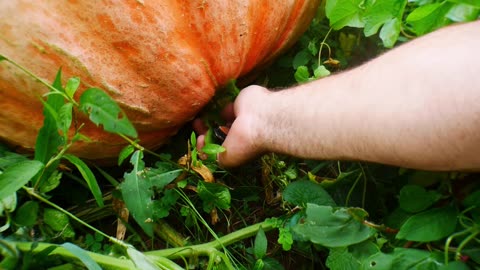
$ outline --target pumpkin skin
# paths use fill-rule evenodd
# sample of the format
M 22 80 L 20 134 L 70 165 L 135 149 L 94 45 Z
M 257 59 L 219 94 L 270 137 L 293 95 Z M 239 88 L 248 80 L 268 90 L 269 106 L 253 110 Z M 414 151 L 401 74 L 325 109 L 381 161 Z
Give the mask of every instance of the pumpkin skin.
M 267 63 L 295 42 L 308 26 L 316 11 L 320 0 L 246 0 L 236 1 L 214 0 L 161 0 L 153 1 L 127 0 L 117 1 L 71 0 L 67 1 L 49 0 L 42 1 L 17 0 L 13 1 L 0 1 L 0 52 L 27 68 L 40 77 L 52 82 L 58 69 L 62 67 L 63 79 L 73 76 L 81 77 L 82 83 L 81 88 L 76 94 L 76 100 L 85 88 L 96 87 L 104 90 L 117 101 L 137 129 L 142 145 L 151 148 L 159 147 L 183 125 L 194 117 L 198 112 L 213 96 L 216 90 L 230 80 L 242 76 Z M 11 65 L 1 62 L 0 70 L 0 138 L 20 147 L 33 150 L 37 133 L 43 122 L 42 105 L 38 98 L 48 90 Z M 81 117 L 77 121 L 87 123 L 81 132 L 90 138 L 91 142 L 78 142 L 69 151 L 80 157 L 90 159 L 106 159 L 114 157 L 127 143 L 115 135 L 104 132 L 86 119 Z

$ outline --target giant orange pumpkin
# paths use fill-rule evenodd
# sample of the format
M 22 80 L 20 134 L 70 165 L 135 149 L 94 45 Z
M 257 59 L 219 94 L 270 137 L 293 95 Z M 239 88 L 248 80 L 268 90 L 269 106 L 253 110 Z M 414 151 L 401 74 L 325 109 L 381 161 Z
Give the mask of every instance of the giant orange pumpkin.
M 286 48 L 294 43 L 307 27 L 316 10 L 319 0 L 100 0 L 46 0 L 40 1 L 17 0 L 13 1 L 0 1 L 0 52 L 11 58 L 48 81 L 52 81 L 58 68 L 62 67 L 64 77 L 78 76 L 82 79 L 82 88 L 97 87 L 105 90 L 117 101 L 137 128 L 143 146 L 157 147 L 189 120 L 211 99 L 217 89 L 230 80 L 246 74 L 256 67 L 266 64 Z M 43 123 L 42 106 L 38 97 L 48 90 L 11 65 L 0 63 L 0 138 L 24 148 L 33 149 L 37 132 Z M 125 144 L 123 140 L 91 124 L 81 130 L 93 141 L 79 143 L 72 148 L 73 153 L 83 158 L 97 159 L 114 157 Z

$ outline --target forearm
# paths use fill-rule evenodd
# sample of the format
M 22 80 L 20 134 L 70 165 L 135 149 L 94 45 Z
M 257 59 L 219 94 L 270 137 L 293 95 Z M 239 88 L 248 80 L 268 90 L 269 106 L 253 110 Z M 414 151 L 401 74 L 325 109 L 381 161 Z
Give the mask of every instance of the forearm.
M 423 169 L 480 169 L 480 52 L 480 22 L 467 25 L 450 27 L 404 45 L 356 69 L 292 89 L 273 93 L 266 99 L 263 135 L 265 148 L 270 151 L 281 152 L 308 158 L 321 159 L 357 159 Z

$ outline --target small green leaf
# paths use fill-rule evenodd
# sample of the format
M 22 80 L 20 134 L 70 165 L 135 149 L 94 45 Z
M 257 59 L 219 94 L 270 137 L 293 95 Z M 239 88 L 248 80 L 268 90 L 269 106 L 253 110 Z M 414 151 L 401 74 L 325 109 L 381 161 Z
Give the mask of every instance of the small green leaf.
M 447 264 L 449 265 L 444 265 L 437 269 L 440 270 L 469 270 L 471 269 L 468 265 L 463 262 L 459 261 L 452 261 Z
M 301 50 L 303 51 L 298 52 L 295 56 L 292 63 L 294 69 L 296 69 L 301 66 L 306 66 L 313 56 L 312 55 L 312 54 L 305 50 Z
M 301 240 L 308 241 L 328 247 L 341 247 L 359 243 L 371 237 L 376 231 L 365 225 L 361 222 L 357 220 L 348 213 L 348 208 L 341 208 L 335 209 L 330 206 L 321 206 L 314 204 L 307 204 L 306 213 L 307 216 L 303 223 L 298 224 L 292 228 L 294 232 L 298 234 Z
M 130 144 L 123 148 L 119 154 L 118 159 L 118 166 L 120 166 L 126 158 L 127 158 L 135 151 L 135 147 L 132 145 Z
M 394 1 L 388 0 L 377 0 L 371 5 L 366 9 L 364 17 L 365 24 L 364 33 L 366 37 L 373 35 L 377 32 L 380 27 L 386 23 L 395 19 L 400 23 L 402 14 L 407 3 L 407 0 Z
M 18 208 L 15 214 L 15 223 L 16 223 L 22 226 L 31 226 L 35 225 L 38 216 L 39 206 L 38 202 L 34 201 L 27 201 L 27 202 L 23 204 L 20 208 Z
M 175 206 L 177 201 L 180 197 L 180 196 L 175 190 L 171 189 L 167 190 L 165 190 L 163 196 L 159 199 L 154 201 L 153 204 L 153 216 L 157 219 L 159 219 L 164 218 L 168 216 L 172 207 Z
M 279 237 L 277 242 L 282 245 L 282 249 L 285 251 L 289 251 L 291 248 L 293 244 L 293 236 L 290 230 L 290 228 L 279 228 Z
M 135 220 L 145 232 L 151 237 L 153 236 L 153 219 L 152 221 L 153 213 L 152 203 L 153 190 L 149 179 L 145 175 L 145 165 L 143 161 L 143 152 L 138 150 L 133 153 L 130 161 L 133 166 L 132 171 L 124 174 L 125 181 L 119 185 L 120 187 L 123 199 L 128 209 Z
M 428 242 L 439 240 L 448 236 L 454 232 L 457 222 L 457 210 L 453 207 L 448 206 L 446 207 L 432 209 L 415 215 L 409 218 L 402 226 L 396 237 L 398 239 L 403 239 L 411 241 Z
M 190 143 L 192 148 L 196 148 L 197 143 L 196 136 L 194 132 L 192 132 L 190 138 Z
M 78 88 L 80 84 L 80 79 L 76 77 L 73 77 L 68 80 L 66 85 L 65 87 L 65 91 L 68 96 L 69 97 L 73 99 L 73 97 Z
M 210 212 L 216 207 L 220 208 L 225 210 L 230 208 L 231 196 L 228 188 L 222 185 L 215 183 L 199 182 L 197 187 L 197 191 L 199 196 L 203 202 L 203 208 L 206 213 Z
M 300 83 L 308 82 L 310 78 L 310 74 L 308 68 L 305 66 L 299 66 L 294 75 L 296 81 Z
M 96 88 L 89 88 L 80 96 L 80 110 L 88 114 L 91 121 L 97 125 L 103 125 L 104 130 L 109 132 L 123 134 L 135 138 L 138 136 L 134 127 L 114 100 L 103 91 Z
M 72 123 L 72 116 L 73 104 L 71 103 L 66 103 L 59 109 L 58 114 L 58 128 L 63 131 L 64 138 L 67 138 L 68 134 L 68 130 L 69 130 Z
M 336 248 L 331 248 L 329 252 L 329 256 L 327 258 L 326 262 L 326 266 L 330 269 L 334 270 L 339 269 L 360 269 L 360 262 L 354 258 L 354 256 L 349 252 L 347 247 L 340 247 Z
M 285 189 L 283 193 L 283 199 L 288 202 L 294 205 L 305 207 L 309 203 L 318 205 L 322 205 L 335 206 L 335 203 L 331 197 L 320 185 L 307 180 L 303 180 L 299 181 L 291 182 Z
M 215 155 L 220 153 L 225 152 L 226 149 L 220 145 L 216 144 L 206 144 L 202 149 L 203 152 L 209 155 Z
M 364 10 L 362 7 L 363 0 L 331 0 L 326 2 L 325 11 L 328 18 L 330 22 L 330 26 L 335 30 L 338 30 L 346 26 L 355 27 L 363 27 L 364 23 L 361 18 L 363 17 Z
M 480 0 L 448 0 L 448 1 L 453 3 L 469 5 L 476 8 L 480 9 Z
M 61 245 L 61 246 L 77 257 L 87 268 L 89 270 L 101 270 L 102 268 L 98 265 L 96 261 L 92 259 L 88 253 L 84 250 L 76 245 L 68 242 L 65 243 Z
M 387 48 L 392 48 L 395 44 L 398 39 L 400 33 L 401 27 L 401 22 L 398 18 L 394 18 L 386 21 L 381 30 L 379 35 L 383 42 L 383 45 Z
M 314 69 L 314 76 L 316 79 L 325 77 L 330 75 L 331 73 L 324 65 L 320 65 Z
M 0 199 L 0 217 L 3 216 L 4 216 L 4 212 L 10 213 L 14 211 L 16 207 L 17 203 L 17 197 L 16 193 L 13 193 Z
M 406 185 L 400 190 L 399 201 L 400 207 L 404 210 L 411 213 L 416 213 L 424 210 L 428 208 L 441 198 L 441 194 L 434 191 L 426 191 L 423 187 L 415 185 Z
M 102 194 L 101 190 L 95 177 L 93 173 L 90 169 L 82 160 L 75 156 L 68 154 L 67 154 L 62 157 L 69 161 L 74 165 L 75 165 L 85 180 L 97 203 L 100 207 L 103 207 L 104 205 Z
M 68 225 L 69 227 L 69 220 L 68 216 L 64 213 L 58 210 L 50 208 L 44 208 L 43 219 L 44 223 L 51 227 L 54 231 L 63 231 Z
M 27 161 L 23 161 L 7 168 L 0 176 L 0 200 L 14 193 L 27 183 L 45 167 L 42 162 L 35 160 L 29 160 Z
M 254 255 L 256 259 L 262 259 L 266 256 L 268 244 L 268 241 L 265 234 L 264 230 L 260 227 L 257 233 L 254 243 Z
M 6 60 L 7 59 L 4 55 L 0 54 L 0 61 Z
M 264 265 L 265 267 L 263 260 L 261 259 L 257 259 L 253 268 L 253 270 L 264 270 Z
M 42 182 L 39 188 L 39 191 L 42 193 L 46 193 L 56 188 L 60 183 L 60 181 L 62 177 L 62 173 L 57 170 L 55 170 L 50 176 L 43 181 Z

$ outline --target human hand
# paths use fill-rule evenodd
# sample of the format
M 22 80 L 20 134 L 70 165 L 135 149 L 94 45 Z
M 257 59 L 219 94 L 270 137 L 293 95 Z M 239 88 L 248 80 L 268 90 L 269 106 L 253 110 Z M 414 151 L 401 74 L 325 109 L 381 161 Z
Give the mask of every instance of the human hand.
M 264 88 L 259 86 L 251 86 L 242 90 L 234 103 L 226 106 L 222 113 L 222 117 L 231 125 L 228 133 L 222 145 L 227 150 L 217 156 L 220 166 L 227 167 L 232 167 L 237 166 L 267 151 L 263 141 L 263 120 L 262 116 L 265 109 L 265 102 L 270 92 Z M 197 146 L 200 150 L 205 144 L 205 135 L 207 128 L 200 119 L 196 119 L 193 123 L 193 127 L 197 133 L 201 134 L 197 139 Z

